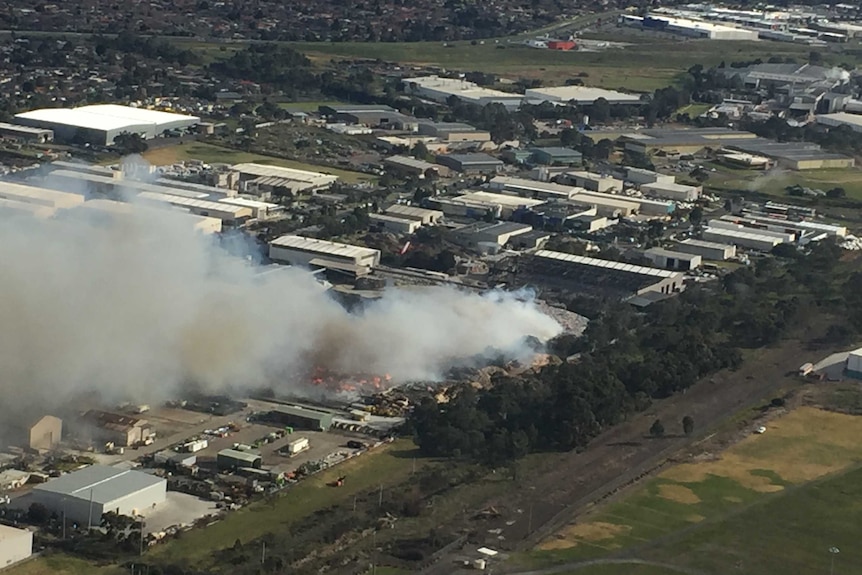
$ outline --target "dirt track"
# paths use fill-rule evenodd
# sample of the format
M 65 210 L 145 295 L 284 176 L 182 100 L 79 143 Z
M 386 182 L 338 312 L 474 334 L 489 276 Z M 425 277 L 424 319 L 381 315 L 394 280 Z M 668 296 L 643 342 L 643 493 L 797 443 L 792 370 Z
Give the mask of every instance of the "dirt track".
M 684 393 L 656 403 L 648 410 L 598 436 L 584 452 L 561 454 L 553 461 L 549 471 L 522 479 L 519 487 L 504 498 L 487 502 L 501 513 L 497 518 L 473 523 L 472 527 L 484 535 L 477 542 L 502 551 L 516 551 L 528 549 L 580 515 L 593 504 L 612 495 L 654 471 L 686 447 L 709 436 L 717 425 L 742 409 L 768 401 L 782 389 L 793 385 L 795 378 L 787 376 L 815 354 L 803 342 L 788 340 L 777 347 L 759 351 L 737 372 L 721 372 L 695 385 Z M 453 573 L 452 559 L 445 557 L 424 572 L 429 575 Z M 648 428 L 657 417 L 663 421 L 668 434 L 659 440 L 648 437 Z M 688 438 L 682 434 L 681 420 L 687 414 L 695 420 L 695 433 Z M 500 535 L 487 533 L 500 528 Z

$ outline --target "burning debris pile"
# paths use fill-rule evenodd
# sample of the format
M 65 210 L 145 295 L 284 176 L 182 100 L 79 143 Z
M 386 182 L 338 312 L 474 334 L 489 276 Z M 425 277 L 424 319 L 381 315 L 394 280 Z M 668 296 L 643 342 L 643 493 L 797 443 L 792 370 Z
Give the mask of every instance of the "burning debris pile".
M 380 375 L 366 374 L 343 374 L 335 372 L 319 366 L 313 369 L 310 379 L 311 384 L 317 387 L 333 393 L 358 394 L 367 394 L 379 392 L 388 389 L 393 385 L 392 378 L 389 374 Z

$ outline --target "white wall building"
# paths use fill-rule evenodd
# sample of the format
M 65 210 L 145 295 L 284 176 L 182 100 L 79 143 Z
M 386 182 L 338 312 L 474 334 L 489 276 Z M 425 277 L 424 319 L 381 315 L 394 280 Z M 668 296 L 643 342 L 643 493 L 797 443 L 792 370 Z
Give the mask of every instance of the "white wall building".
M 652 248 L 644 251 L 644 256 L 652 262 L 657 267 L 665 269 L 674 270 L 687 271 L 695 269 L 701 265 L 702 259 L 700 255 L 693 254 L 668 250 L 661 248 Z
M 509 108 L 519 108 L 524 97 L 519 94 L 514 94 L 481 87 L 474 83 L 459 78 L 444 78 L 434 75 L 420 77 L 408 78 L 401 80 L 406 92 L 415 96 L 442 103 L 446 103 L 449 98 L 454 96 L 467 103 L 482 106 L 493 103 L 499 103 Z
M 571 102 L 577 105 L 592 105 L 597 99 L 605 99 L 609 104 L 628 105 L 641 105 L 641 96 L 634 94 L 628 94 L 617 91 L 585 86 L 561 86 L 543 88 L 527 89 L 524 98 L 531 103 L 548 102 L 565 104 Z
M 321 262 L 330 261 L 359 267 L 372 268 L 379 265 L 381 254 L 380 250 L 358 246 L 292 235 L 285 235 L 271 241 L 269 245 L 269 256 L 273 261 L 290 263 L 296 265 L 314 265 Z
M 729 259 L 736 256 L 736 246 L 731 244 L 710 242 L 691 238 L 683 241 L 674 246 L 674 251 L 684 252 L 698 255 L 707 260 L 722 261 Z
M 4 525 L 0 525 L 0 570 L 28 558 L 32 555 L 32 548 L 33 534 L 30 530 L 16 528 Z
M 645 194 L 682 202 L 689 202 L 697 200 L 700 196 L 702 189 L 700 186 L 692 186 L 675 183 L 660 182 L 641 184 L 640 191 Z
M 732 244 L 736 246 L 766 252 L 770 251 L 778 244 L 783 243 L 780 238 L 754 233 L 743 231 L 709 227 L 703 230 L 702 235 L 703 239 L 708 241 L 721 243 Z

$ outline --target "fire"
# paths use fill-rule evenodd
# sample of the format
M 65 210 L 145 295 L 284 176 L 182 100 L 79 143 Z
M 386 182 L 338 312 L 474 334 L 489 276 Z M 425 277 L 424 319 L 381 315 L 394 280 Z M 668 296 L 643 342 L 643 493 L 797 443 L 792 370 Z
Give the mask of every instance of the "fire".
M 334 391 L 348 392 L 379 391 L 384 389 L 392 380 L 391 374 L 386 374 L 382 376 L 369 374 L 344 374 L 332 372 L 322 367 L 318 366 L 313 369 L 310 379 L 312 384 Z

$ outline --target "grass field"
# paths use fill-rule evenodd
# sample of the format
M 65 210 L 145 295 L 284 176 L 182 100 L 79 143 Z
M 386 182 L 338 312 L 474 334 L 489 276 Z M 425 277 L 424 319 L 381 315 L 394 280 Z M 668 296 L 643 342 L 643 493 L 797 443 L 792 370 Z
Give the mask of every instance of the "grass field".
M 752 563 L 744 573 L 774 574 L 815 572 L 828 559 L 826 551 L 833 544 L 842 549 L 842 559 L 862 560 L 862 549 L 853 543 L 862 533 L 862 527 L 854 520 L 862 507 L 862 469 L 856 468 L 862 461 L 862 446 L 856 439 L 862 431 L 862 418 L 804 406 L 768 423 L 765 435 L 750 435 L 718 455 L 704 454 L 696 461 L 670 467 L 630 495 L 602 507 L 541 543 L 537 550 L 520 559 L 530 565 L 550 565 L 597 558 L 622 550 L 646 559 L 700 569 L 707 573 L 726 573 L 740 561 Z M 793 550 L 783 553 L 785 545 Z
M 20 565 L 2 571 L 4 575 L 118 575 L 125 572 L 118 567 L 113 566 L 105 567 L 98 567 L 87 561 L 60 554 L 34 558 Z
M 796 184 L 825 191 L 835 187 L 841 187 L 845 189 L 847 197 L 862 202 L 862 168 L 847 168 L 797 171 L 781 170 L 762 171 L 730 168 L 726 166 L 712 165 L 717 170 L 710 175 L 705 187 L 721 190 L 748 190 L 782 198 L 788 197 L 785 188 Z
M 586 566 L 572 571 L 561 572 L 556 575 L 679 575 L 681 571 L 676 570 L 659 566 L 634 564 L 630 563 L 621 563 L 617 564 L 593 565 Z
M 278 158 L 226 148 L 205 143 L 194 142 L 149 150 L 143 154 L 144 159 L 154 165 L 169 165 L 180 161 L 193 159 L 211 163 L 227 163 L 231 164 L 247 162 L 251 162 L 291 168 L 321 172 L 338 176 L 342 180 L 347 183 L 357 183 L 375 181 L 375 177 L 363 173 Z
M 151 555 L 169 560 L 203 561 L 216 550 L 231 546 L 238 539 L 247 542 L 272 531 L 283 530 L 293 523 L 327 506 L 344 501 L 360 492 L 371 489 L 381 484 L 386 485 L 397 483 L 407 478 L 411 472 L 413 464 L 412 452 L 413 445 L 411 440 L 400 440 L 373 453 L 367 454 L 305 480 L 270 502 L 260 502 L 229 515 L 222 521 L 211 526 L 186 533 L 181 538 L 154 549 Z M 341 475 L 348 476 L 344 486 L 339 489 L 326 485 Z

